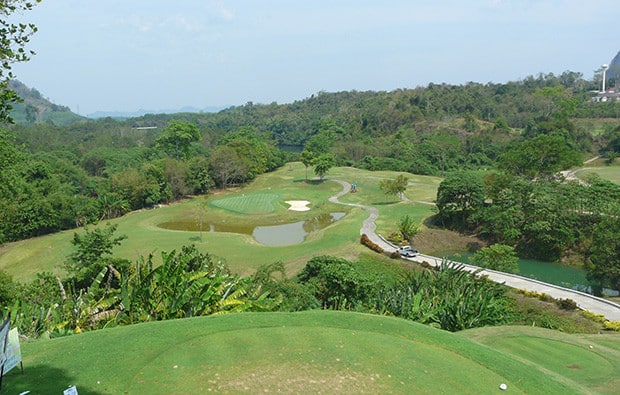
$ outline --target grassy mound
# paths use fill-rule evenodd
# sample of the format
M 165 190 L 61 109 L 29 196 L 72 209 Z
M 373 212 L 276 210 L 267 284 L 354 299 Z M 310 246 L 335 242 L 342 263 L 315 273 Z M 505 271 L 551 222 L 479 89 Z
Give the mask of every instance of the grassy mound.
M 601 388 L 601 384 L 618 377 L 617 338 L 606 337 L 616 348 L 602 347 L 594 354 L 587 349 L 581 354 L 580 337 L 554 333 L 566 347 L 549 346 L 545 341 L 499 342 L 497 350 L 475 342 L 462 335 L 449 333 L 400 319 L 343 312 L 311 311 L 299 313 L 250 313 L 150 323 L 91 332 L 68 337 L 22 344 L 25 374 L 13 370 L 4 378 L 3 389 L 9 394 L 27 391 L 34 393 L 59 393 L 69 385 L 77 385 L 80 394 L 124 393 L 133 394 L 229 392 L 356 393 L 487 393 L 499 391 L 499 385 L 505 383 L 512 393 L 587 393 L 586 385 Z M 571 357 L 581 358 L 588 353 L 595 355 L 581 364 L 584 374 L 578 377 L 575 369 L 565 372 L 557 368 Z M 479 341 L 492 338 L 494 327 L 483 333 L 471 331 L 466 334 Z M 520 329 L 522 340 L 536 332 Z M 597 364 L 603 368 L 591 376 L 587 375 Z M 552 358 L 545 359 L 544 354 L 552 350 Z

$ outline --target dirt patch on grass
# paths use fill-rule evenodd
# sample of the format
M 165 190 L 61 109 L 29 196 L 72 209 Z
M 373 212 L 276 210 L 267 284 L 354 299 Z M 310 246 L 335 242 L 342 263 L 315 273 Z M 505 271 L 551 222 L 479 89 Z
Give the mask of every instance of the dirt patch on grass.
M 209 391 L 237 393 L 241 392 L 260 393 L 301 393 L 330 394 L 337 393 L 341 394 L 382 393 L 382 385 L 378 383 L 380 376 L 375 374 L 366 374 L 346 368 L 342 369 L 336 369 L 332 366 L 321 366 L 305 364 L 288 364 L 284 365 L 259 367 L 244 372 L 243 376 L 231 378 L 218 375 L 209 381 Z
M 423 230 L 420 234 L 416 235 L 413 241 L 413 245 L 423 253 L 436 256 L 440 256 L 452 253 L 472 250 L 476 250 L 486 245 L 484 241 L 474 236 L 463 235 L 457 232 L 442 229 L 432 228 L 428 228 Z

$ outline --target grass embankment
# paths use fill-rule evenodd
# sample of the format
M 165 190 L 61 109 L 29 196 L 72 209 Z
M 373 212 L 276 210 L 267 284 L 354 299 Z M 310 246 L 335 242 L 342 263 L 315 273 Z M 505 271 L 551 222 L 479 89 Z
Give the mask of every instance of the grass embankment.
M 109 222 L 119 225 L 117 233 L 128 236 L 114 251 L 116 256 L 136 260 L 141 256 L 179 248 L 183 245 L 194 244 L 200 249 L 224 258 L 233 271 L 242 275 L 253 273 L 261 265 L 278 261 L 284 262 L 290 275 L 302 268 L 309 259 L 316 255 L 327 254 L 354 260 L 367 249 L 359 243 L 359 229 L 369 213 L 360 209 L 330 203 L 327 199 L 342 190 L 341 185 L 328 179 L 338 179 L 358 183 L 358 193 L 342 196 L 341 201 L 375 206 L 381 211 L 376 230 L 384 235 L 396 229 L 396 223 L 406 213 L 421 222 L 432 213 L 433 206 L 417 201 L 433 201 L 440 178 L 408 175 L 411 184 L 405 194 L 412 202 L 399 202 L 393 197 L 387 197 L 378 189 L 381 178 L 397 177 L 398 172 L 372 172 L 349 168 L 334 168 L 325 182 L 305 182 L 305 167 L 300 163 L 291 163 L 272 173 L 262 175 L 249 185 L 203 197 L 199 197 L 157 209 L 135 212 Z M 15 280 L 26 281 L 33 279 L 38 272 L 46 271 L 63 274 L 61 265 L 72 251 L 71 240 L 75 231 L 71 230 L 38 238 L 7 244 L 0 248 L 0 268 L 12 275 Z M 248 234 L 208 232 L 209 224 L 253 227 L 296 222 L 310 219 L 324 213 L 345 211 L 349 214 L 322 230 L 312 233 L 300 244 L 278 247 L 260 245 Z M 176 231 L 158 226 L 168 222 L 187 222 L 199 227 L 200 222 L 204 231 Z M 303 212 L 288 211 L 287 200 L 307 200 L 311 210 Z
M 249 313 L 149 323 L 85 333 L 80 335 L 22 344 L 25 374 L 14 370 L 4 378 L 3 389 L 8 393 L 59 393 L 69 385 L 76 385 L 80 394 L 125 393 L 129 394 L 190 393 L 215 391 L 252 393 L 267 392 L 310 393 L 490 393 L 499 391 L 499 385 L 504 382 L 511 393 L 589 393 L 591 389 L 611 393 L 617 388 L 620 366 L 618 336 L 575 336 L 526 328 L 491 328 L 454 334 L 400 319 L 360 314 L 324 311 L 297 313 Z

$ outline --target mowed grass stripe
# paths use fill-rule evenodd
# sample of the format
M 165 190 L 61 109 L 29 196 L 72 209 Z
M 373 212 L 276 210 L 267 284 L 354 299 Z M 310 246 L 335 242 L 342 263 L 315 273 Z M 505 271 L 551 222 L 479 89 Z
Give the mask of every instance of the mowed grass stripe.
M 233 196 L 221 199 L 212 200 L 209 204 L 215 207 L 229 211 L 242 214 L 258 214 L 271 213 L 276 210 L 276 203 L 279 198 L 279 194 L 269 193 L 255 193 L 253 194 L 244 194 L 240 196 Z
M 443 393 L 476 394 L 497 392 L 499 384 L 506 383 L 511 393 L 578 393 L 575 388 L 546 376 L 534 367 L 514 360 L 512 356 L 492 349 L 454 334 L 400 319 L 363 314 L 327 311 L 310 311 L 297 313 L 248 313 L 148 323 L 96 331 L 50 340 L 22 344 L 25 374 L 15 369 L 4 378 L 3 389 L 10 393 L 19 393 L 27 390 L 33 393 L 59 393 L 70 384 L 76 384 L 80 393 L 124 393 L 131 394 L 204 393 L 210 390 L 231 393 L 289 392 L 294 393 Z
M 586 388 L 602 393 L 615 394 L 620 386 L 620 334 L 614 333 L 599 335 L 568 335 L 560 332 L 542 328 L 520 327 L 478 328 L 461 332 L 461 335 L 504 352 L 508 355 L 514 355 L 517 359 L 521 359 L 537 367 L 546 374 L 570 380 Z

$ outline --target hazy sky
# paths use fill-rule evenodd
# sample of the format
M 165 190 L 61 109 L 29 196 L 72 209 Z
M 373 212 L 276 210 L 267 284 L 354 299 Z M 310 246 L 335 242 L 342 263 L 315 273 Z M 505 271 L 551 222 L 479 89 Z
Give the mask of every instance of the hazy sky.
M 186 0 L 43 0 L 34 10 L 21 15 L 20 20 L 34 22 L 40 29 L 29 46 L 38 53 L 30 62 L 13 66 L 17 78 L 58 104 L 69 106 L 75 112 L 156 110 L 244 104 L 249 101 L 257 103 L 285 103 L 305 98 L 319 91 L 363 90 L 388 90 L 424 86 L 430 83 L 502 82 L 513 81 L 542 72 L 559 74 L 567 70 L 581 72 L 588 79 L 602 63 L 608 63 L 620 49 L 618 30 L 620 7 L 618 0 L 431 0 L 427 1 L 407 0 L 240 0 L 232 1 Z

